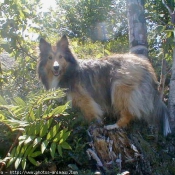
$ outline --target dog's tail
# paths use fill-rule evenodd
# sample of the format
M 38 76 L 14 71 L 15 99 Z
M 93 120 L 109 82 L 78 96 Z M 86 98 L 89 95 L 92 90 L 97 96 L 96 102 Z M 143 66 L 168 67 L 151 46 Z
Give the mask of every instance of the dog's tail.
M 149 123 L 155 125 L 164 136 L 167 136 L 171 131 L 169 121 L 169 113 L 167 108 L 165 104 L 162 100 L 158 91 L 155 85 L 155 83 L 153 87 L 153 82 L 149 83 L 149 81 L 147 81 L 136 87 L 135 89 L 130 97 L 129 104 L 129 112 L 138 118 L 142 118 L 142 117 Z
M 160 126 L 162 127 L 160 127 L 162 131 L 164 136 L 166 136 L 171 133 L 171 130 L 169 120 L 169 113 L 167 108 L 165 104 L 161 99 L 158 93 L 157 93 L 155 98 L 154 105 L 154 110 L 153 114 L 154 112 L 153 116 L 155 116 L 155 120 L 158 120 L 158 125 Z

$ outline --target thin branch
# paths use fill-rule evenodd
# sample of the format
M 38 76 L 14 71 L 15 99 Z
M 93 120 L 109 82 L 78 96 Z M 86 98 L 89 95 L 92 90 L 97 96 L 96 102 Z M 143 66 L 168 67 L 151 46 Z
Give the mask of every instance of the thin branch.
M 165 0 L 162 0 L 162 2 L 167 9 L 170 15 L 174 14 L 173 13 L 173 12 L 170 8 L 165 2 Z
M 103 167 L 103 164 L 100 159 L 95 152 L 94 150 L 93 152 L 93 150 L 89 148 L 90 149 L 86 149 L 88 150 L 86 151 L 90 159 L 91 156 L 94 160 L 96 160 L 98 166 Z
M 12 150 L 18 142 L 18 139 L 21 134 L 21 132 L 17 132 L 19 133 L 17 134 L 15 139 L 10 148 L 5 157 L 8 157 L 8 155 Z M 0 165 L 0 171 L 1 173 L 4 167 L 5 167 L 5 163 L 3 162 L 1 162 Z
M 36 61 L 36 58 L 32 56 L 30 56 L 32 55 L 28 53 L 24 48 L 24 46 L 23 48 L 21 44 L 17 39 L 18 45 L 19 43 L 20 48 L 24 53 L 35 61 Z

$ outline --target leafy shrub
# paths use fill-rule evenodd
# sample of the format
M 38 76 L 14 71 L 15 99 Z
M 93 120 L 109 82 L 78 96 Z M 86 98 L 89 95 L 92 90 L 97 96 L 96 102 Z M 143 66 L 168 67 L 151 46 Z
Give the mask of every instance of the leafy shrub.
M 50 151 L 50 155 L 53 160 L 57 151 L 60 156 L 62 156 L 62 149 L 71 149 L 70 145 L 66 142 L 70 134 L 67 127 L 66 129 L 59 120 L 59 116 L 64 116 L 69 115 L 65 112 L 69 107 L 69 102 L 62 105 L 61 101 L 64 102 L 65 93 L 59 89 L 55 91 L 46 91 L 38 92 L 38 94 L 30 94 L 27 99 L 29 100 L 23 101 L 21 98 L 17 97 L 11 100 L 11 104 L 8 104 L 4 98 L 0 97 L 0 108 L 2 109 L 0 113 L 1 122 L 11 128 L 12 131 L 20 131 L 8 155 L 2 162 L 7 163 L 7 167 L 14 163 L 15 168 L 17 169 L 21 163 L 23 169 L 26 169 L 26 164 L 28 160 L 31 163 L 36 166 L 38 166 L 37 158 L 48 150 Z

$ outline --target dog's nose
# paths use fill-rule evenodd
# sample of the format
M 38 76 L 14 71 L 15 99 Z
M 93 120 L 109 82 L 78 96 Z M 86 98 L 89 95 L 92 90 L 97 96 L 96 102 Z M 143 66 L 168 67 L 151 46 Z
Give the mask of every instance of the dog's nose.
M 54 70 L 58 71 L 57 70 L 59 69 L 59 65 L 57 61 L 55 61 L 53 66 Z
M 55 71 L 56 69 L 56 72 L 59 68 L 59 66 L 54 66 L 55 67 L 53 67 Z

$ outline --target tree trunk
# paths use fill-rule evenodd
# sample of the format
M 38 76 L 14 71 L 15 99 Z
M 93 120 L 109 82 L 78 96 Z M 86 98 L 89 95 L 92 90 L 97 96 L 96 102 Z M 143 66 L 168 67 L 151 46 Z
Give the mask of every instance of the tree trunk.
M 167 64 L 165 58 L 163 58 L 162 61 L 162 66 L 161 70 L 160 83 L 158 90 L 159 90 L 162 101 L 164 98 L 165 83 L 167 71 L 166 72 L 167 66 Z
M 168 105 L 170 114 L 170 118 L 171 122 L 170 122 L 172 130 L 173 130 L 174 133 L 175 131 L 175 48 L 174 46 L 173 53 L 173 59 L 172 72 L 170 82 L 169 98 L 169 102 Z M 174 32 L 174 37 L 175 35 L 175 30 Z
M 148 50 L 147 35 L 146 22 L 144 12 L 144 0 L 127 0 L 128 8 L 127 6 L 128 12 L 127 11 L 128 21 L 129 33 L 130 51 L 131 53 L 140 54 L 141 54 L 147 57 L 148 55 Z
M 1 61 L 0 64 L 0 95 L 4 95 L 2 93 L 3 79 L 2 78 L 3 76 L 1 64 Z
M 173 132 L 175 132 L 175 46 L 173 46 L 173 56 L 172 61 L 173 59 L 172 72 L 170 82 L 169 96 L 168 105 L 170 116 L 170 121 L 171 119 L 170 125 L 172 129 Z M 165 3 L 165 0 L 162 0 L 162 2 L 167 9 L 169 13 L 171 18 L 171 22 L 174 27 L 175 25 L 175 8 L 174 11 Z M 175 41 L 175 27 L 174 29 L 174 43 Z

